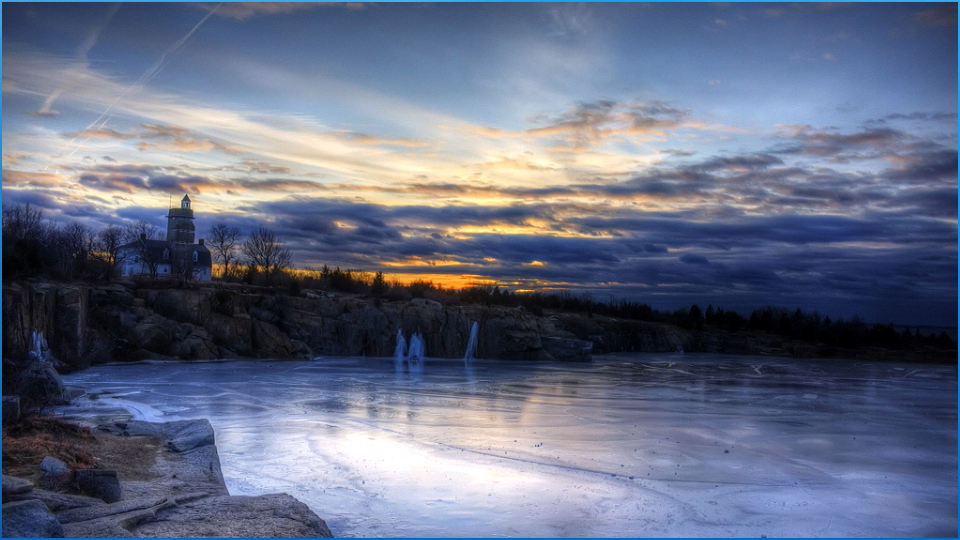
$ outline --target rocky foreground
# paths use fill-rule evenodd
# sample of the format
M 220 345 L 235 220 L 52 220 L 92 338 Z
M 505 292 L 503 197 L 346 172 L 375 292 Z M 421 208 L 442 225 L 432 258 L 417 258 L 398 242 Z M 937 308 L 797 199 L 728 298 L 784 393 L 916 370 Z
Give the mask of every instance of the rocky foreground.
M 326 524 L 305 505 L 287 494 L 271 494 L 253 497 L 229 495 L 223 479 L 212 427 L 206 419 L 163 423 L 133 421 L 108 424 L 96 427 L 95 434 L 102 458 L 96 469 L 68 470 L 52 456 L 37 465 L 45 470 L 38 483 L 50 489 L 41 489 L 31 480 L 3 475 L 3 537 L 164 537 L 333 537 Z M 136 456 L 131 459 L 129 448 L 136 448 Z

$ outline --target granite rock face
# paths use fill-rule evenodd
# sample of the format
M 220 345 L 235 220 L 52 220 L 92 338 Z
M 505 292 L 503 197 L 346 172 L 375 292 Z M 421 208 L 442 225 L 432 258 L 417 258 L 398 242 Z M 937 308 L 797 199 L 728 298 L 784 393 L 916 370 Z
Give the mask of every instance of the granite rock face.
M 244 496 L 222 496 L 196 500 L 161 509 L 157 514 L 157 519 L 141 524 L 136 530 L 137 534 L 149 537 L 244 537 L 248 538 L 313 537 L 332 538 L 331 534 L 325 523 L 304 504 L 289 495 L 280 493 L 252 497 Z
M 494 306 L 445 305 L 429 300 L 391 301 L 307 290 L 298 295 L 246 290 L 242 287 L 150 288 L 118 284 L 97 287 L 77 286 L 61 290 L 54 284 L 14 284 L 4 287 L 4 355 L 23 353 L 31 330 L 52 332 L 51 350 L 72 369 L 112 360 L 161 359 L 165 358 L 206 359 L 249 357 L 287 359 L 300 359 L 332 355 L 392 357 L 398 330 L 409 336 L 417 332 L 423 336 L 428 357 L 460 358 L 464 355 L 472 322 L 480 324 L 477 357 L 496 359 L 554 359 L 542 338 L 583 339 L 540 322 L 540 318 L 523 309 Z M 57 327 L 60 312 L 71 313 L 68 326 Z M 587 342 L 569 349 L 588 350 Z M 556 352 L 570 347 L 551 348 Z
M 258 358 L 305 359 L 320 356 L 393 356 L 398 330 L 406 336 L 421 333 L 428 357 L 463 358 L 473 322 L 479 324 L 477 358 L 495 359 L 585 361 L 595 354 L 618 352 L 725 352 L 743 354 L 811 355 L 817 352 L 799 348 L 775 336 L 687 330 L 668 324 L 630 320 L 580 313 L 533 313 L 522 308 L 472 304 L 445 305 L 426 299 L 396 300 L 305 290 L 296 295 L 235 285 L 193 285 L 189 288 L 174 288 L 128 283 L 94 287 L 15 283 L 4 287 L 4 355 L 26 350 L 31 330 L 45 332 L 53 353 L 72 369 L 110 360 Z

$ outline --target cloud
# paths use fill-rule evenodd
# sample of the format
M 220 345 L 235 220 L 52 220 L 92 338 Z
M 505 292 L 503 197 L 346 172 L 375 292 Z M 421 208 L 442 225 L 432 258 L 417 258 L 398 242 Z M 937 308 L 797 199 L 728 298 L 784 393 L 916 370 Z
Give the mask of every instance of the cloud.
M 77 49 L 75 54 L 80 63 L 64 77 L 59 86 L 51 91 L 39 110 L 28 112 L 32 116 L 42 118 L 50 118 L 59 116 L 60 112 L 52 108 L 57 99 L 66 92 L 72 91 L 83 80 L 83 70 L 89 65 L 87 55 L 96 44 L 100 35 L 120 7 L 119 2 L 109 6 L 103 18 L 87 34 Z
M 241 153 L 238 148 L 209 139 L 197 138 L 187 129 L 179 126 L 152 124 L 141 124 L 138 131 L 131 133 L 120 132 L 114 129 L 102 127 L 85 129 L 77 132 L 64 133 L 64 137 L 72 139 L 91 139 L 124 141 L 129 140 L 139 140 L 136 146 L 140 151 L 173 152 L 210 152 L 215 150 L 231 154 Z
M 90 128 L 76 132 L 64 133 L 63 136 L 67 138 L 81 138 L 92 139 L 115 140 L 129 140 L 137 137 L 133 134 L 120 132 L 116 130 L 108 128 Z
M 956 185 L 958 174 L 958 155 L 956 151 L 950 150 L 939 150 L 930 152 L 922 152 L 898 156 L 896 161 L 900 163 L 899 167 L 885 171 L 882 178 L 897 182 L 909 182 L 932 183 L 946 181 Z
M 900 120 L 923 121 L 931 121 L 956 123 L 958 117 L 957 113 L 935 112 L 915 112 L 908 114 L 896 113 L 885 116 L 882 120 Z
M 357 143 L 367 145 L 376 145 L 397 146 L 413 148 L 421 148 L 429 146 L 427 142 L 406 138 L 387 138 L 374 136 L 366 134 L 347 131 L 336 132 L 340 134 L 347 140 Z
M 858 152 L 864 150 L 889 150 L 900 145 L 907 136 L 904 132 L 895 129 L 883 127 L 874 128 L 848 134 L 819 131 L 813 131 L 804 126 L 796 126 L 793 134 L 787 135 L 798 145 L 778 150 L 781 154 L 802 154 L 823 157 L 839 156 L 856 157 L 852 152 Z
M 291 168 L 283 165 L 279 165 L 262 161 L 244 160 L 235 168 L 246 172 L 268 174 L 289 174 L 293 172 Z
M 554 35 L 563 36 L 573 35 L 574 36 L 585 36 L 595 31 L 597 22 L 593 12 L 589 5 L 581 4 L 561 4 L 552 6 L 547 12 L 550 19 L 550 29 Z
M 915 13 L 913 19 L 915 23 L 927 26 L 938 27 L 949 27 L 956 28 L 958 23 L 957 10 L 957 3 L 942 3 L 928 9 Z
M 678 157 L 687 157 L 695 155 L 697 153 L 696 151 L 680 149 L 658 149 L 657 152 L 663 154 L 667 154 L 671 156 Z
M 709 265 L 708 259 L 702 256 L 694 254 L 688 253 L 680 256 L 679 260 L 685 264 L 696 265 Z
M 226 2 L 221 4 L 201 3 L 196 5 L 207 11 L 214 11 L 219 16 L 242 21 L 257 15 L 266 15 L 285 14 L 327 6 L 339 6 L 351 9 L 364 9 L 365 5 L 361 2 L 335 3 L 309 2 Z
M 60 187 L 66 182 L 66 178 L 60 174 L 26 171 L 12 169 L 5 167 L 2 172 L 2 181 L 3 185 L 10 185 L 20 187 Z
M 150 188 L 147 182 L 144 178 L 138 176 L 118 175 L 100 175 L 89 173 L 80 175 L 79 179 L 79 183 L 89 188 L 102 191 L 120 191 L 128 193 L 133 193 Z
M 59 111 L 52 109 L 45 105 L 44 107 L 39 110 L 35 111 L 31 111 L 27 113 L 28 115 L 39 118 L 54 118 L 60 115 Z M 59 97 L 58 93 L 55 97 Z
M 527 135 L 554 137 L 564 146 L 574 148 L 592 148 L 614 136 L 653 136 L 664 137 L 667 130 L 680 127 L 687 118 L 688 112 L 659 101 L 622 103 L 610 100 L 600 100 L 593 102 L 582 102 L 564 112 L 558 117 L 538 120 L 543 126 L 526 130 Z

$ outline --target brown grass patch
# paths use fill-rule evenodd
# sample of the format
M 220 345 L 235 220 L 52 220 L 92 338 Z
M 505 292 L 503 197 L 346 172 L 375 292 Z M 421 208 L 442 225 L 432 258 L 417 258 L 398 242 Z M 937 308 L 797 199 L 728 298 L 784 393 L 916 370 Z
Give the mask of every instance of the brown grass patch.
M 51 456 L 61 460 L 71 468 L 93 468 L 97 466 L 96 458 L 89 448 L 95 439 L 90 430 L 56 418 L 42 417 L 30 417 L 13 426 L 4 427 L 2 433 L 2 463 L 3 473 L 33 480 L 37 480 L 42 475 L 38 465 L 45 456 Z

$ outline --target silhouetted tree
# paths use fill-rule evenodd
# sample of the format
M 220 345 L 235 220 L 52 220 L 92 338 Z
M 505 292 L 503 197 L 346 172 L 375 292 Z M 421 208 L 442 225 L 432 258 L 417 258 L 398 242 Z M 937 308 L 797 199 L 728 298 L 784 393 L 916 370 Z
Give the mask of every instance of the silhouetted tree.
M 59 228 L 51 228 L 49 249 L 51 250 L 54 274 L 58 278 L 66 281 L 70 281 L 85 274 L 88 269 L 88 258 L 93 246 L 94 232 L 88 227 L 79 223 L 73 223 Z
M 124 242 L 124 234 L 122 229 L 115 225 L 111 225 L 97 232 L 93 240 L 93 245 L 91 251 L 91 257 L 98 265 L 99 275 L 104 279 L 110 279 L 115 273 L 120 264 L 122 264 L 124 255 L 119 249 Z
M 158 227 L 143 220 L 136 221 L 138 222 L 128 224 L 124 226 L 124 239 L 125 243 L 134 244 L 134 260 L 146 266 L 151 276 L 156 278 L 160 258 L 154 249 L 150 248 L 150 241 L 160 239 L 160 231 Z
M 18 276 L 30 276 L 38 274 L 44 269 L 50 258 L 49 243 L 49 231 L 50 227 L 45 224 L 42 210 L 34 209 L 28 203 L 9 206 L 3 206 L 2 216 L 3 272 L 5 278 L 10 278 Z
M 277 237 L 275 232 L 263 227 L 259 227 L 242 243 L 241 250 L 247 260 L 248 267 L 252 276 L 261 275 L 268 279 L 290 266 L 292 259 L 291 251 L 285 247 L 284 242 Z
M 223 268 L 221 279 L 232 276 L 232 263 L 236 262 L 236 248 L 241 236 L 240 230 L 236 227 L 230 227 L 223 223 L 219 223 L 211 228 L 208 243 L 214 257 L 214 261 L 219 262 Z
M 376 295 L 382 295 L 386 293 L 388 289 L 386 282 L 384 278 L 383 272 L 378 271 L 375 276 L 371 284 L 371 294 Z

